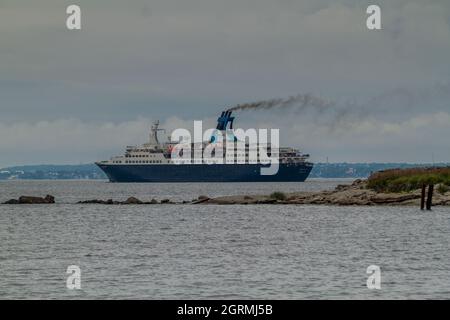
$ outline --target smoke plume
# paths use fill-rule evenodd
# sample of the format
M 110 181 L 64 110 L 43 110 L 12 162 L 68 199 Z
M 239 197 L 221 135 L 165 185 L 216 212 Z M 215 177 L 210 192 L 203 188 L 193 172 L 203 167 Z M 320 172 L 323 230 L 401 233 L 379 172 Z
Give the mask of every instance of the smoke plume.
M 295 108 L 301 110 L 309 108 L 315 109 L 320 112 L 324 111 L 329 108 L 335 105 L 335 103 L 331 101 L 315 96 L 311 94 L 301 94 L 294 96 L 292 96 L 286 99 L 276 99 L 266 100 L 250 103 L 240 104 L 227 110 L 229 111 L 254 110 L 264 109 L 287 108 Z
M 309 93 L 305 94 L 300 94 L 283 99 L 282 98 L 266 100 L 251 103 L 239 104 L 227 110 L 230 111 L 243 111 L 278 110 L 288 108 L 293 111 L 308 112 L 312 116 L 311 120 L 318 123 L 327 124 L 330 132 L 334 132 L 338 129 L 343 129 L 354 125 L 355 121 L 367 120 L 370 117 L 375 117 L 379 119 L 387 118 L 391 121 L 393 120 L 402 121 L 410 112 L 423 110 L 425 104 L 427 107 L 427 112 L 447 110 L 450 97 L 450 85 L 447 83 L 439 83 L 426 88 L 417 89 L 395 88 L 372 97 L 364 102 L 360 102 L 344 100 L 331 100 L 319 97 Z

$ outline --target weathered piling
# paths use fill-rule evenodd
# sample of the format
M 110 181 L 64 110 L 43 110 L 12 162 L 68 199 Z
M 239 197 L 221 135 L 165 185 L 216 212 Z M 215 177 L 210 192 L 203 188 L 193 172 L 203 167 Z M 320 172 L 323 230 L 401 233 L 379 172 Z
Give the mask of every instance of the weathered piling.
M 425 208 L 425 204 L 426 188 L 426 184 L 422 184 L 421 195 L 421 210 L 424 210 Z
M 430 184 L 428 190 L 428 194 L 427 198 L 426 207 L 427 210 L 431 210 L 432 204 L 432 200 L 434 188 L 434 184 Z

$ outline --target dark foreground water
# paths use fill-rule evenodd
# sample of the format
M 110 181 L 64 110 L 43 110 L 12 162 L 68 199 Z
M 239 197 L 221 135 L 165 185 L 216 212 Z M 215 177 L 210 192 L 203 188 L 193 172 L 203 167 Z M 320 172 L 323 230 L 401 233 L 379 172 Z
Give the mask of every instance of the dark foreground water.
M 226 206 L 202 205 L 160 205 L 126 206 L 76 205 L 76 201 L 97 198 L 122 200 L 132 195 L 144 200 L 168 198 L 176 200 L 189 200 L 201 194 L 211 195 L 266 193 L 274 191 L 317 190 L 332 188 L 343 181 L 314 180 L 305 183 L 271 184 L 113 184 L 100 181 L 18 181 L 0 182 L 0 201 L 23 195 L 56 195 L 56 205 L 0 205 L 0 299 L 44 298 L 113 299 L 121 298 L 140 299 L 251 299 L 349 299 L 450 298 L 450 208 L 436 208 L 431 212 L 422 212 L 414 207 L 354 207 L 246 205 Z M 66 289 L 66 270 L 69 265 L 78 265 L 81 269 L 81 290 Z M 366 285 L 368 265 L 378 265 L 381 269 L 381 290 L 369 290 Z

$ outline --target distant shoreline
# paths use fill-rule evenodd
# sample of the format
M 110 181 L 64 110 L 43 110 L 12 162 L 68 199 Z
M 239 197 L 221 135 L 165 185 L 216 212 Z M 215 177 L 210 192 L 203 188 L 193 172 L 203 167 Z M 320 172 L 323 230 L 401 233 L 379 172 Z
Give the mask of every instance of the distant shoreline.
M 20 179 L 0 180 L 0 182 L 18 182 L 22 181 L 25 182 L 30 181 L 30 182 L 34 181 L 39 182 L 82 182 L 87 181 L 98 182 L 102 182 L 116 184 L 152 184 L 154 183 L 142 182 L 137 183 L 135 182 L 122 183 L 120 182 L 111 182 L 106 178 L 104 179 Z M 304 182 L 194 182 L 196 183 L 209 183 L 211 184 L 222 183 L 226 184 L 231 183 L 250 183 L 248 184 L 257 183 L 255 184 L 262 183 L 264 184 L 269 183 L 275 183 L 279 184 L 280 183 L 295 184 L 304 183 L 310 181 L 340 181 L 351 182 L 358 179 L 365 179 L 364 177 L 356 178 L 340 177 L 332 178 L 309 178 Z M 193 182 L 159 182 L 157 183 L 169 184 L 173 183 L 174 184 L 188 184 Z
M 0 169 L 0 181 L 11 180 L 107 180 L 106 175 L 94 164 L 82 164 L 80 165 L 37 165 L 15 166 Z M 399 168 L 403 169 L 407 168 L 426 167 L 437 167 L 450 166 L 450 163 L 441 163 L 435 164 L 425 163 L 421 164 L 403 163 L 315 163 L 308 179 L 315 179 L 319 178 L 326 179 L 340 179 L 344 178 L 351 179 L 363 179 L 368 177 L 371 173 L 388 169 Z

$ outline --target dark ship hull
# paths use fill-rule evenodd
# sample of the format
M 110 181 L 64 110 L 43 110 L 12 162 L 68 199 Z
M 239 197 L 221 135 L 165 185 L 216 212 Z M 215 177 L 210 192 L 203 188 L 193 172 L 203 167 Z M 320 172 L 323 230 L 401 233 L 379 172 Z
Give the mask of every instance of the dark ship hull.
M 283 164 L 279 164 L 279 169 L 276 175 L 261 175 L 261 167 L 265 167 L 268 165 L 254 164 L 165 164 L 121 165 L 96 163 L 105 173 L 111 182 L 302 182 L 306 180 L 313 166 L 312 163 L 304 162 L 306 163 Z

